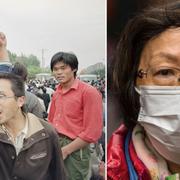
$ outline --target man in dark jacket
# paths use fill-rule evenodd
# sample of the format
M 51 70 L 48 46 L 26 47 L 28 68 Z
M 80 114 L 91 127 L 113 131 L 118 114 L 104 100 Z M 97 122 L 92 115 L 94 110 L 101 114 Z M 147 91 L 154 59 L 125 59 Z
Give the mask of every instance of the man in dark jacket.
M 38 118 L 34 115 L 29 113 L 27 114 L 23 112 L 23 107 L 25 100 L 25 95 L 24 84 L 22 80 L 19 76 L 14 75 L 10 73 L 0 73 L 0 153 L 0 179 L 9 180 L 15 179 L 32 180 L 66 180 L 64 165 L 62 159 L 62 154 L 59 146 L 58 145 L 58 138 L 56 133 L 54 129 L 46 122 Z
M 25 88 L 25 94 L 26 100 L 25 105 L 26 111 L 35 115 L 40 118 L 44 118 L 44 113 L 46 113 L 45 109 L 43 107 L 39 101 L 37 96 L 30 92 L 28 92 Z M 27 81 L 28 73 L 27 68 L 22 64 L 18 62 L 17 61 L 14 65 L 12 70 L 14 74 L 15 74 L 21 77 L 25 83 Z M 26 85 L 25 86 L 26 88 Z
M 43 91 L 42 98 L 43 99 L 46 110 L 46 112 L 47 112 L 50 101 L 50 97 L 48 93 L 47 95 L 47 91 L 45 87 L 43 87 L 42 90 Z

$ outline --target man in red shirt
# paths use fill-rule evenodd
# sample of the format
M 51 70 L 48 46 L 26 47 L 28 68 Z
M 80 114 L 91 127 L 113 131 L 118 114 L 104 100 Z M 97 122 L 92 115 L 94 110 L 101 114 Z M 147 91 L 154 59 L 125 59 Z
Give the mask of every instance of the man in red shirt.
M 54 126 L 59 134 L 59 138 L 62 149 L 63 157 L 65 165 L 69 175 L 69 179 L 74 180 L 86 180 L 89 170 L 89 162 L 90 158 L 89 143 L 96 142 L 101 135 L 102 129 L 102 98 L 99 92 L 93 87 L 81 81 L 76 78 L 76 74 L 78 69 L 78 62 L 77 58 L 74 54 L 62 52 L 59 52 L 53 56 L 51 60 L 51 69 L 56 79 L 60 82 L 52 98 L 50 109 L 48 117 L 49 122 Z

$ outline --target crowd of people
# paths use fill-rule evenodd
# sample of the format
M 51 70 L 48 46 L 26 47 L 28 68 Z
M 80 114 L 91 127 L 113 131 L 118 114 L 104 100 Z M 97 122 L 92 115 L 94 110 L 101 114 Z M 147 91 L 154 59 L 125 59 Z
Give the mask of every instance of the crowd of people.
M 93 177 L 91 171 L 91 150 L 90 145 L 97 143 L 102 136 L 103 125 L 102 100 L 102 95 L 92 86 L 77 79 L 76 75 L 78 68 L 78 59 L 73 53 L 59 52 L 52 57 L 50 65 L 52 73 L 57 81 L 52 82 L 32 80 L 27 83 L 28 75 L 26 67 L 20 63 L 11 64 L 8 58 L 6 47 L 6 38 L 4 34 L 0 32 L 0 152 L 0 178 L 8 180 L 12 179 L 22 179 L 26 180 L 30 179 L 45 180 L 67 180 L 87 180 Z M 99 178 L 103 179 L 104 173 L 104 166 L 102 162 L 99 164 L 101 176 L 96 174 L 96 179 Z M 101 156 L 100 161 L 103 160 Z
M 36 95 L 38 93 L 43 94 L 43 89 L 46 89 L 48 95 L 49 93 L 50 97 L 50 99 L 53 93 L 56 89 L 56 87 L 58 84 L 58 82 L 54 79 L 52 78 L 48 80 L 44 80 L 42 81 L 38 79 L 31 79 L 27 81 L 27 91 L 31 92 Z M 104 77 L 102 78 L 98 78 L 97 80 L 93 80 L 89 81 L 91 80 L 85 81 L 84 79 L 84 83 L 85 82 L 96 88 L 102 95 L 103 100 L 105 97 L 105 79 Z
M 97 78 L 97 80 L 88 80 L 84 82 L 86 82 L 94 87 L 100 92 L 101 92 L 103 99 L 105 98 L 105 78 L 103 77 L 101 78 Z

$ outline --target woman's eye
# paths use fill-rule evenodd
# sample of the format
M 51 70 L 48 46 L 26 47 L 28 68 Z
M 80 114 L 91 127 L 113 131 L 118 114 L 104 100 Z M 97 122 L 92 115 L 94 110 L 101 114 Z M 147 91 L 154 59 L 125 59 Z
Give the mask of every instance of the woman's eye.
M 171 69 L 162 69 L 158 71 L 154 74 L 157 75 L 166 76 L 175 75 L 175 72 Z

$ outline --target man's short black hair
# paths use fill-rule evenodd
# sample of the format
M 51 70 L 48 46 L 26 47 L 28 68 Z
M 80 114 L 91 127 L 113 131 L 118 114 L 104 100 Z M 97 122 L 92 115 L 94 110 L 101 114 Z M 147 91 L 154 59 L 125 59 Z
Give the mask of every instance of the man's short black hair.
M 13 69 L 13 73 L 19 76 L 25 81 L 27 80 L 28 72 L 26 67 L 22 64 L 18 62 L 17 61 L 14 65 Z
M 63 63 L 70 66 L 73 71 L 74 69 L 78 70 L 78 60 L 76 56 L 77 55 L 75 55 L 72 53 L 63 52 L 59 52 L 57 53 L 52 57 L 50 65 L 51 67 L 51 71 L 53 71 L 53 67 L 54 67 L 56 63 L 60 62 L 64 62 Z M 74 74 L 75 77 L 77 72 L 77 71 L 75 71 Z

